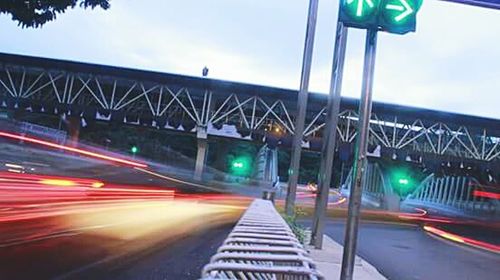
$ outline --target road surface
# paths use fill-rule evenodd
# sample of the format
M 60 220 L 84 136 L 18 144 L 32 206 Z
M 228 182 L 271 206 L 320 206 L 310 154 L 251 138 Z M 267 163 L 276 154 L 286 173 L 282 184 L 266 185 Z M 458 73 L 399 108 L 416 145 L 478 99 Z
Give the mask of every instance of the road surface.
M 0 249 L 0 279 L 8 279 L 13 280 L 20 279 L 118 279 L 122 280 L 133 279 L 139 280 L 144 279 L 152 280 L 157 279 L 181 279 L 185 280 L 196 279 L 200 277 L 202 267 L 209 262 L 210 258 L 216 251 L 231 229 L 233 225 L 216 227 L 171 241 L 162 242 L 151 249 L 146 250 L 140 253 L 133 254 L 114 260 L 105 262 L 101 261 L 109 256 L 109 248 L 96 245 L 102 242 L 116 243 L 116 240 L 108 240 L 95 236 L 88 235 L 74 236 L 62 236 L 56 239 L 50 239 L 14 247 Z
M 248 203 L 248 199 L 244 199 L 219 193 L 206 187 L 169 177 L 150 169 L 138 169 L 86 158 L 33 148 L 3 144 L 0 153 L 0 279 L 197 279 L 200 275 L 202 267 L 214 253 Z
M 385 276 L 389 279 L 402 280 L 418 280 L 447 279 L 460 280 L 464 279 L 477 280 L 494 280 L 499 279 L 500 271 L 500 256 L 490 253 L 444 241 L 426 233 L 420 228 L 415 226 L 369 223 L 361 223 L 358 241 L 358 255 L 373 265 Z M 344 222 L 329 220 L 326 224 L 325 233 L 341 244 L 343 244 L 345 226 Z

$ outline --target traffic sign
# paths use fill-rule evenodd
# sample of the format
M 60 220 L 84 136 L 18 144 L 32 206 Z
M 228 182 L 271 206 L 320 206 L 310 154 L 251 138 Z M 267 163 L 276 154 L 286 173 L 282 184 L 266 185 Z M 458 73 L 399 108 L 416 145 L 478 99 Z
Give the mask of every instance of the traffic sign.
M 340 20 L 347 26 L 361 28 L 372 28 L 377 26 L 377 17 L 380 0 L 341 0 L 340 12 L 339 16 Z

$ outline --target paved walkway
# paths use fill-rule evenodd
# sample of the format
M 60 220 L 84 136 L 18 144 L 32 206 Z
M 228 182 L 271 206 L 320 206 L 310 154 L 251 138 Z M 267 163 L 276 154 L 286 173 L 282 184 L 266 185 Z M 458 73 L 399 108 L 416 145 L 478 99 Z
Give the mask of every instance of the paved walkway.
M 323 249 L 321 250 L 314 249 L 314 247 L 308 247 L 312 259 L 316 262 L 318 270 L 325 276 L 326 280 L 340 279 L 340 275 L 343 251 L 343 246 L 339 244 L 326 235 L 324 235 L 323 244 Z M 354 272 L 354 279 L 359 280 L 381 280 L 386 279 L 383 275 L 378 272 L 377 269 L 367 262 L 356 256 Z

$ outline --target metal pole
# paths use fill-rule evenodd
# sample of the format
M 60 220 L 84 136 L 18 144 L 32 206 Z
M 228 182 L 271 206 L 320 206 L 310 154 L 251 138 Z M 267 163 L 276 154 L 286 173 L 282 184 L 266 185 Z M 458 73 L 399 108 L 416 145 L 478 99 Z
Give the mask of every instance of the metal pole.
M 288 189 L 287 192 L 285 209 L 287 215 L 293 215 L 295 205 L 296 191 L 298 180 L 301 151 L 306 113 L 309 82 L 312 61 L 313 49 L 318 7 L 318 0 L 310 0 L 309 7 L 308 18 L 302 67 L 300 87 L 297 104 L 297 116 L 295 122 L 295 128 L 292 147 L 291 160 L 289 171 Z
M 369 128 L 369 123 L 371 114 L 372 102 L 372 93 L 377 40 L 377 30 L 367 30 L 362 88 L 362 94 L 360 102 L 359 111 L 358 130 L 356 156 L 353 168 L 353 173 L 354 177 L 353 184 L 350 191 L 350 197 L 348 209 L 348 217 L 346 226 L 344 246 L 343 257 L 341 269 L 341 280 L 349 280 L 353 279 L 353 273 L 355 261 L 359 219 L 361 206 L 362 184 L 362 175 L 365 170 Z
M 325 132 L 323 138 L 323 142 L 321 162 L 319 176 L 319 180 L 318 193 L 316 198 L 311 240 L 311 245 L 314 245 L 316 249 L 322 249 L 324 223 L 324 219 L 327 208 L 332 173 L 334 154 L 336 143 L 338 117 L 340 109 L 341 93 L 342 81 L 347 41 L 348 29 L 344 26 L 342 22 L 338 21 L 337 26 L 331 77 L 330 89 L 326 111 L 326 121 Z

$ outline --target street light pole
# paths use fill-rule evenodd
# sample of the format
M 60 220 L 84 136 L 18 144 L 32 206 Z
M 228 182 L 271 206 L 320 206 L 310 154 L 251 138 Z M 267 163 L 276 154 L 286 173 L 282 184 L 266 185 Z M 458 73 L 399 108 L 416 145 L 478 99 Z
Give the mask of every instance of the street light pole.
M 336 141 L 338 118 L 340 108 L 342 80 L 345 58 L 348 30 L 342 22 L 338 21 L 336 35 L 333 59 L 330 85 L 330 89 L 326 111 L 326 123 L 323 138 L 323 143 L 319 179 L 318 193 L 316 197 L 315 210 L 313 220 L 311 240 L 311 245 L 314 245 L 316 249 L 321 249 L 323 239 L 324 219 L 327 208 L 332 173 L 333 163 Z
M 346 226 L 343 256 L 340 280 L 352 280 L 355 261 L 357 240 L 362 193 L 362 176 L 366 166 L 366 158 L 368 142 L 369 127 L 372 105 L 372 94 L 377 41 L 377 29 L 368 29 L 366 37 L 365 53 L 363 74 L 362 93 L 359 108 L 358 132 L 354 166 L 353 167 L 353 173 L 354 179 L 351 187 L 348 211 L 348 217 Z
M 293 215 L 294 213 L 296 193 L 299 171 L 301 152 L 307 105 L 308 91 L 311 68 L 315 31 L 317 18 L 318 4 L 318 0 L 310 0 L 309 5 L 307 26 L 301 75 L 300 88 L 298 95 L 297 106 L 297 112 L 292 147 L 290 168 L 288 173 L 289 177 L 285 209 L 287 215 Z

